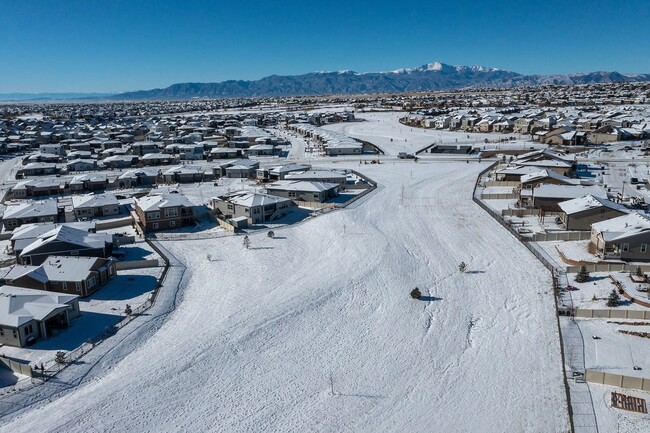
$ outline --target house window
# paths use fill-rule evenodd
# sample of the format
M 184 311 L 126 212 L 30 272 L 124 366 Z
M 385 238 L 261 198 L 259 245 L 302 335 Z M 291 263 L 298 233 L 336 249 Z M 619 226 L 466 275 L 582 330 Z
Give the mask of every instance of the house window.
M 159 224 L 157 223 L 153 223 L 152 225 L 152 229 L 157 229 L 159 228 Z
M 76 291 L 79 292 L 81 291 L 82 284 L 80 283 L 82 282 L 77 282 L 75 283 L 76 289 Z
M 170 227 L 176 227 L 176 221 L 170 221 L 169 224 Z
M 641 244 L 640 248 L 640 252 L 642 253 L 646 253 L 647 249 L 647 244 Z
M 13 338 L 18 338 L 17 332 L 15 329 L 11 331 L 13 331 Z
M 65 291 L 67 291 L 67 282 L 62 282 L 62 289 Z
M 94 277 L 90 277 L 92 278 L 89 278 L 87 282 L 88 282 L 88 287 L 94 287 L 96 283 L 96 278 Z
M 4 337 L 4 328 L 0 328 L 0 337 Z
M 169 209 L 165 209 L 164 214 L 166 218 L 172 217 L 176 217 L 178 214 L 178 210 L 175 208 L 171 208 Z
M 69 253 L 73 256 L 77 256 L 79 255 L 79 251 L 78 250 L 74 250 Z
M 629 244 L 627 243 L 623 243 L 622 247 L 622 251 L 624 252 L 628 252 L 629 250 Z
M 27 336 L 33 333 L 33 325 L 31 324 L 28 325 L 24 327 L 24 332 L 25 336 Z
M 147 219 L 159 219 L 160 217 L 160 212 L 151 212 L 147 214 Z

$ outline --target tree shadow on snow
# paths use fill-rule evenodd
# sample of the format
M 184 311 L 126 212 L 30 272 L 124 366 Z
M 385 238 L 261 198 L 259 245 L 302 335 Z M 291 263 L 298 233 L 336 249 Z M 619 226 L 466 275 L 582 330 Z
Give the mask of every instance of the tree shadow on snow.
M 475 271 L 470 271 L 464 272 L 467 274 L 481 274 L 485 273 L 485 271 L 473 270 Z
M 433 296 L 422 296 L 418 299 L 421 301 L 428 302 L 439 301 L 443 299 Z

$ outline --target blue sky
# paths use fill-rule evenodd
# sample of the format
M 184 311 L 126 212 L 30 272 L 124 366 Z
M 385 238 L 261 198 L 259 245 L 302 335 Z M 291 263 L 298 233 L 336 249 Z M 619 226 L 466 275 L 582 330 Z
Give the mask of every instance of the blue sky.
M 19 92 L 114 92 L 164 87 L 177 82 L 213 82 L 231 79 L 256 79 L 273 74 L 292 75 L 321 70 L 385 71 L 437 61 L 454 65 L 483 65 L 529 74 L 569 73 L 601 70 L 650 73 L 650 38 L 647 31 L 650 9 L 646 0 L 610 1 L 596 0 L 498 1 L 341 1 L 337 0 L 319 1 L 229 1 L 50 0 L 0 0 L 1 15 L 0 26 L 0 93 Z

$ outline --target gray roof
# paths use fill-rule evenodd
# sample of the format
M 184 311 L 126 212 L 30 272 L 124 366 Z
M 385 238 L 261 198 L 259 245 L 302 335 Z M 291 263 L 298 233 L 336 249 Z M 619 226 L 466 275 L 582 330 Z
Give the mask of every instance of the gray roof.
M 39 235 L 36 240 L 22 250 L 21 255 L 27 254 L 39 248 L 44 245 L 55 242 L 64 242 L 72 244 L 82 248 L 95 249 L 105 248 L 106 244 L 112 242 L 112 234 L 102 234 L 90 233 L 82 229 L 79 229 L 68 226 L 58 226 L 50 231 Z
M 57 205 L 57 200 L 46 200 L 44 201 L 33 201 L 14 204 L 8 204 L 3 216 L 3 219 L 27 218 L 32 217 L 55 216 L 58 214 Z
M 90 194 L 80 195 L 76 195 L 72 196 L 72 201 L 74 209 L 92 208 L 105 206 L 118 205 L 119 203 L 117 199 L 114 195 L 109 193 L 99 194 L 94 194 Z
M 78 296 L 4 285 L 0 287 L 0 325 L 16 328 L 33 320 L 42 321 L 56 311 L 65 311 L 71 302 L 78 298 Z
M 149 195 L 135 200 L 135 204 L 144 212 L 160 210 L 165 208 L 182 207 L 191 208 L 195 206 L 186 197 L 180 194 L 172 194 L 160 193 Z

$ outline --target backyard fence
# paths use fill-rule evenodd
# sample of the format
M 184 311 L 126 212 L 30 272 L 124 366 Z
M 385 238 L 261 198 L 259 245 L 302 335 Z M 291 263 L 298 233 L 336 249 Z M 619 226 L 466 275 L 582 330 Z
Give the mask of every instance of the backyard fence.
M 598 371 L 590 369 L 585 369 L 585 379 L 587 382 L 607 385 L 630 389 L 645 391 L 650 391 L 650 378 L 637 377 Z
M 0 356 L 0 362 L 10 369 L 15 372 L 29 377 L 33 376 L 31 367 L 28 363 L 20 362 L 5 356 Z
M 491 180 L 493 181 L 485 181 L 484 184 L 485 187 L 518 187 L 522 184 L 521 183 L 517 181 L 497 181 Z
M 112 229 L 116 228 L 129 226 L 133 224 L 134 220 L 131 216 L 122 218 L 108 221 L 100 221 L 102 220 L 95 221 L 96 225 L 95 227 L 97 231 Z
M 618 319 L 650 320 L 650 310 L 641 310 L 619 309 L 581 309 L 579 308 L 575 310 L 574 316 L 577 318 L 595 318 Z
M 139 260 L 119 262 L 116 263 L 116 268 L 119 272 L 119 270 L 127 270 L 143 268 L 149 268 L 163 266 L 165 265 L 156 259 L 149 259 L 147 260 Z
M 576 241 L 589 240 L 591 237 L 591 233 L 588 231 L 564 231 L 560 232 L 556 232 L 538 233 L 533 234 L 531 240 L 536 242 L 553 241 Z
M 582 266 L 586 267 L 588 272 L 635 272 L 639 266 L 643 273 L 650 272 L 650 265 L 633 265 L 625 263 L 609 263 L 599 262 L 601 263 L 596 263 L 581 265 L 571 266 L 567 266 L 566 271 L 568 273 L 575 273 L 579 272 Z
M 517 199 L 518 195 L 514 193 L 489 193 L 485 194 L 482 194 L 481 198 L 484 200 L 506 200 Z

